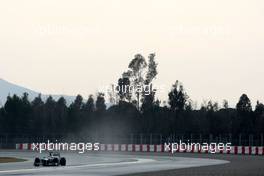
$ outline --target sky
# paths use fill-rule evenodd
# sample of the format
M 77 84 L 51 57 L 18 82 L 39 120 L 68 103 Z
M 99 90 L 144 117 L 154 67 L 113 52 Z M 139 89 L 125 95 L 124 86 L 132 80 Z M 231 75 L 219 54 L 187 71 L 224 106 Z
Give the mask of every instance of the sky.
M 154 83 L 158 85 L 165 85 L 166 91 L 158 92 L 157 96 L 162 100 L 167 100 L 167 94 L 172 84 L 177 80 L 181 81 L 191 99 L 199 104 L 206 100 L 218 101 L 221 105 L 223 99 L 227 99 L 231 107 L 235 105 L 242 93 L 246 93 L 254 104 L 257 100 L 264 101 L 264 1 L 260 0 L 163 0 L 92 0 L 11 0 L 0 2 L 0 78 L 46 94 L 62 94 L 73 95 L 80 94 L 86 97 L 90 94 L 94 94 L 102 87 L 116 82 L 135 54 L 140 53 L 147 57 L 149 53 L 156 53 L 156 59 L 158 63 L 158 75 Z

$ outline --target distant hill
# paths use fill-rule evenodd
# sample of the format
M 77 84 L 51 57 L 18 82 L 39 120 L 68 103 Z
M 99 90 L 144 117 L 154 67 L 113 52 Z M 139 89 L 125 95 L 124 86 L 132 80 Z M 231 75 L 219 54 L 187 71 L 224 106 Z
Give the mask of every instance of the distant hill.
M 29 99 L 32 100 L 42 92 L 37 92 L 33 90 L 17 85 L 9 82 L 0 78 L 0 106 L 3 106 L 6 101 L 7 96 L 10 95 L 16 94 L 19 96 L 23 95 L 24 92 L 27 92 L 29 95 Z M 66 99 L 67 103 L 68 104 L 69 104 L 74 101 L 75 97 L 76 96 L 58 95 L 50 95 L 56 100 L 62 96 Z M 41 94 L 42 95 L 42 99 L 45 101 L 49 95 Z

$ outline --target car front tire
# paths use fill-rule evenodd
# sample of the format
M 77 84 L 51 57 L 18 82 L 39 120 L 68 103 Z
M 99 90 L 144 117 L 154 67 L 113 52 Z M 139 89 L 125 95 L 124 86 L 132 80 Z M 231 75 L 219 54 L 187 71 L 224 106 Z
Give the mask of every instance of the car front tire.
M 37 167 L 40 166 L 40 159 L 39 158 L 35 158 L 34 165 L 35 166 Z

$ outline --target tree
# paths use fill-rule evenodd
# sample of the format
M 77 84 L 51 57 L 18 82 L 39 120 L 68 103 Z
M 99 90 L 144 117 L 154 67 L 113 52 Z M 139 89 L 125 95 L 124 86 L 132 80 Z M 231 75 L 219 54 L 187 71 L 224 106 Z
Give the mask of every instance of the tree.
M 45 124 L 44 111 L 44 102 L 42 101 L 41 94 L 38 95 L 38 96 L 34 98 L 35 99 L 31 102 L 32 110 L 33 126 L 33 132 L 36 134 L 42 133 L 44 132 L 46 128 Z
M 157 71 L 157 63 L 155 61 L 155 53 L 151 53 L 148 57 L 149 58 L 148 65 L 148 70 L 146 75 L 145 84 L 147 85 L 151 83 L 153 79 L 157 76 L 158 72 Z
M 239 101 L 236 106 L 237 111 L 240 113 L 244 113 L 251 112 L 252 110 L 251 102 L 247 95 L 246 94 L 242 94 L 242 95 L 239 100 Z
M 218 104 L 217 102 L 213 102 L 211 99 L 210 101 L 208 101 L 206 108 L 206 118 L 208 122 L 208 126 L 210 134 L 218 135 L 220 133 L 219 124 L 219 123 L 221 120 L 217 114 L 218 114 L 217 112 L 219 108 L 218 109 Z
M 65 128 L 67 121 L 68 112 L 67 111 L 68 109 L 67 108 L 66 101 L 64 97 L 60 97 L 56 103 L 55 111 L 56 115 L 55 124 L 56 122 L 56 132 L 61 133 L 68 131 Z
M 95 121 L 94 120 L 96 119 L 93 119 L 93 115 L 95 111 L 95 107 L 93 95 L 89 95 L 89 97 L 84 106 L 83 110 L 84 112 L 83 117 L 82 121 L 83 119 L 82 127 L 87 128 L 92 126 Z M 88 131 L 86 130 L 88 129 L 84 130 L 84 131 Z
M 21 99 L 22 100 L 21 104 L 22 102 L 22 114 L 20 118 L 22 118 L 22 124 L 28 133 L 31 129 L 33 124 L 33 120 L 31 115 L 32 109 L 31 104 L 28 98 L 28 93 L 24 92 L 26 93 L 23 93 L 23 95 Z
M 236 127 L 238 132 L 247 134 L 247 135 L 254 132 L 255 131 L 254 127 L 254 123 L 255 119 L 253 118 L 251 102 L 247 95 L 246 94 L 242 94 L 242 95 L 240 98 L 238 103 L 237 103 L 236 107 L 238 114 L 237 118 L 236 118 L 234 123 L 237 124 Z
M 38 95 L 38 96 L 34 98 L 34 99 L 31 103 L 33 107 L 38 106 L 40 106 L 44 104 L 43 100 L 42 102 L 41 94 Z
M 102 93 L 98 93 L 96 101 L 96 111 L 99 112 L 104 112 L 106 109 L 105 101 L 104 94 Z
M 71 132 L 75 132 L 79 129 L 81 124 L 82 124 L 82 111 L 84 106 L 83 101 L 83 99 L 81 95 L 77 95 L 73 103 L 70 105 L 69 110 L 69 116 L 67 121 L 68 127 Z
M 149 109 L 153 106 L 154 106 L 155 101 L 154 103 L 155 98 L 154 100 L 155 94 L 155 92 L 151 92 L 149 95 L 145 95 L 145 97 L 143 101 L 141 109 L 143 112 Z M 158 101 L 157 103 L 159 103 Z
M 143 97 L 141 101 L 142 101 L 142 108 L 143 110 L 147 108 L 149 108 L 154 105 L 156 89 L 153 89 L 152 81 L 155 79 L 158 73 L 157 70 L 157 63 L 155 61 L 155 54 L 153 53 L 151 54 L 150 54 L 148 58 L 149 58 L 148 65 L 148 69 L 144 83 L 145 84 L 145 88 L 148 88 L 149 90 L 144 89 L 144 91 L 142 93 L 142 97 Z
M 120 99 L 120 98 L 116 90 L 117 90 L 117 86 L 113 85 L 115 84 L 110 84 L 111 89 L 109 91 L 109 88 L 107 92 L 109 103 L 112 105 L 110 106 L 115 105 L 116 105 Z
M 84 110 L 88 112 L 89 113 L 93 112 L 95 109 L 94 101 L 93 96 L 94 95 L 89 95 L 89 97 L 84 107 Z
M 156 54 L 152 53 L 148 56 L 148 64 L 146 61 L 144 57 L 140 54 L 136 54 L 128 66 L 128 71 L 127 71 L 123 73 L 121 78 L 119 78 L 117 87 L 118 93 L 119 96 L 121 101 L 126 101 L 130 102 L 136 106 L 139 111 L 140 107 L 140 103 L 143 103 L 146 93 L 145 87 L 151 85 L 152 80 L 155 78 L 158 73 L 157 70 L 157 64 L 155 60 L 155 55 Z M 151 92 L 147 94 L 149 95 L 150 94 L 155 95 Z
M 263 116 L 264 118 L 264 104 L 263 104 L 258 101 L 257 102 L 255 109 L 255 114 L 258 116 Z
M 206 105 L 206 110 L 209 111 L 215 112 L 218 111 L 219 107 L 218 108 L 218 103 L 217 102 L 213 102 L 210 100 L 209 99 L 207 106 Z
M 169 103 L 171 110 L 180 111 L 184 110 L 184 108 L 188 99 L 188 96 L 184 90 L 183 85 L 177 80 L 172 86 L 172 88 L 168 95 L 169 97 Z
M 142 78 L 141 77 L 142 71 L 145 67 L 146 69 L 147 64 L 144 57 L 140 54 L 136 54 L 133 60 L 130 62 L 128 67 L 131 69 L 133 76 L 134 76 L 138 79 Z
M 19 133 L 23 132 L 24 130 L 22 124 L 23 123 L 22 120 L 24 120 L 20 118 L 22 110 L 22 102 L 20 98 L 15 94 L 11 97 L 12 96 L 8 96 L 6 102 L 4 106 L 5 115 L 4 122 L 5 120 L 5 125 L 4 127 L 6 132 Z
M 52 96 L 49 96 L 46 101 L 44 105 L 44 121 L 46 125 L 44 126 L 46 127 L 45 131 L 46 135 L 48 133 L 53 133 L 56 129 L 56 118 L 57 118 L 55 110 L 56 105 L 56 101 L 54 100 Z
M 121 101 L 127 100 L 129 103 L 131 100 L 130 84 L 129 76 L 128 78 L 124 73 L 121 79 L 120 77 L 119 81 L 118 79 L 118 84 L 117 88 L 116 88 L 118 92 L 118 96 L 119 96 Z
M 264 133 L 264 104 L 263 104 L 258 101 L 257 102 L 256 107 L 254 112 L 256 120 L 256 130 L 258 134 Z
M 147 66 L 147 64 L 145 58 L 140 54 L 136 54 L 134 58 L 130 63 L 128 67 L 130 70 L 131 71 L 127 73 L 132 73 L 130 74 L 132 81 L 132 83 L 136 91 L 135 93 L 136 97 L 137 105 L 137 109 L 139 109 L 140 105 L 141 93 L 143 93 L 137 90 L 141 90 L 144 85 L 144 79 L 143 74 L 144 70 Z
M 81 110 L 81 109 L 83 106 L 83 97 L 82 96 L 78 94 L 75 99 L 74 101 L 71 105 L 71 107 L 77 110 Z

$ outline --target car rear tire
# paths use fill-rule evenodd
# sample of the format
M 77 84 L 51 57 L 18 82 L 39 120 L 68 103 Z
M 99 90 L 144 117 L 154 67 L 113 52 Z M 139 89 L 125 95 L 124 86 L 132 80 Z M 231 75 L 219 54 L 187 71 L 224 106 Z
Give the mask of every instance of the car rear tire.
M 66 160 L 63 156 L 60 160 L 60 164 L 61 166 L 65 166 L 66 164 Z

